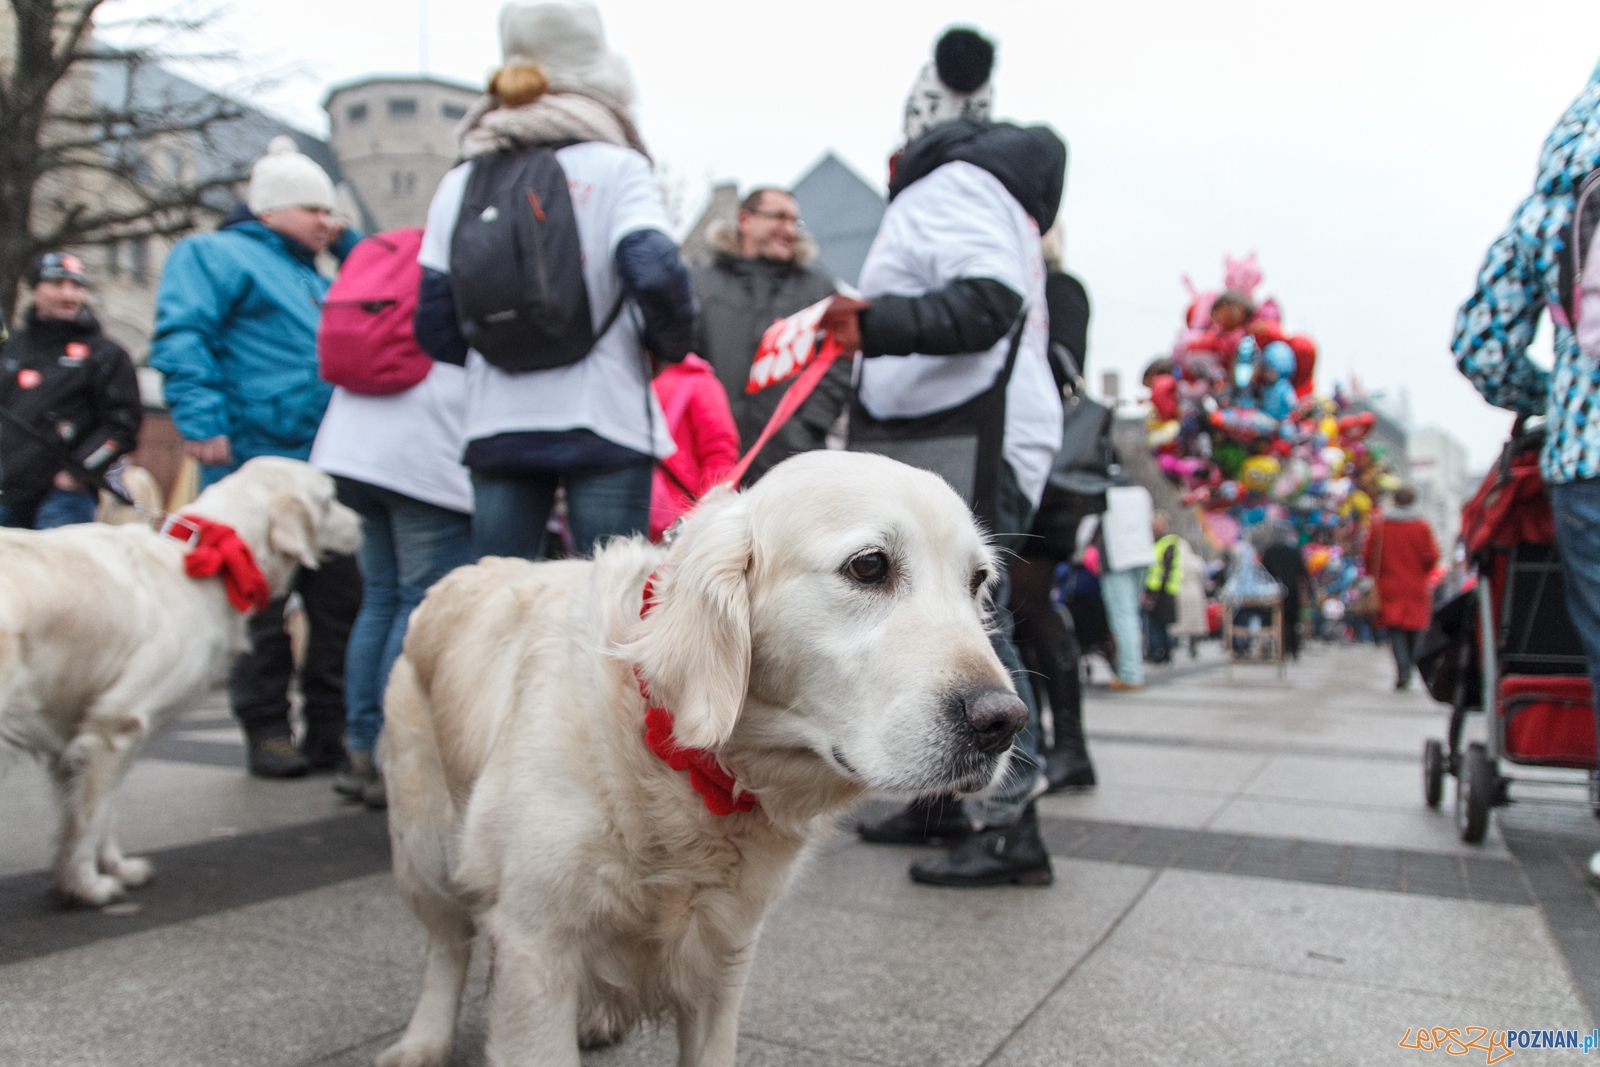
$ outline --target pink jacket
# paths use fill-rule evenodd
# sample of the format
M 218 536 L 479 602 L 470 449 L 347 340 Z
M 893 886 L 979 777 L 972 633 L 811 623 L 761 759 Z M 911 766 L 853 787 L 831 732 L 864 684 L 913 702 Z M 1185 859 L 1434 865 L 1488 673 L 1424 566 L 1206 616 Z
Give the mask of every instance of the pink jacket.
M 683 514 L 739 460 L 739 436 L 726 394 L 710 364 L 691 353 L 680 363 L 671 365 L 656 377 L 653 385 L 678 451 L 659 463 L 654 475 L 649 532 L 652 540 L 659 540 L 664 530 Z

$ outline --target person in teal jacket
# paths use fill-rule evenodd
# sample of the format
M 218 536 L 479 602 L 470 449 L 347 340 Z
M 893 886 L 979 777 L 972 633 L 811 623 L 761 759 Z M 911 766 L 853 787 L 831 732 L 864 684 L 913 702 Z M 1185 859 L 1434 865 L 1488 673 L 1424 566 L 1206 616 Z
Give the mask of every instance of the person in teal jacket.
M 267 455 L 306 460 L 333 389 L 319 378 L 316 341 L 322 301 L 331 281 L 316 270 L 314 257 L 325 249 L 341 259 L 360 237 L 333 217 L 334 191 L 330 178 L 287 137 L 277 137 L 253 169 L 246 206 L 237 207 L 218 231 L 182 239 L 167 257 L 158 290 L 156 322 L 149 363 L 165 375 L 165 398 L 186 453 L 201 463 L 203 487 L 221 479 L 250 458 Z M 293 584 L 304 605 L 311 633 L 300 675 L 307 729 L 298 747 L 291 737 L 288 690 L 295 669 L 283 623 L 284 600 L 276 601 L 250 619 L 251 650 L 238 657 L 229 678 L 230 702 L 247 735 L 250 772 L 262 777 L 293 777 L 338 766 L 344 759 L 344 663 L 349 634 L 362 598 L 361 578 L 354 556 L 327 558 L 317 570 L 301 569 Z
M 166 400 L 175 425 L 186 442 L 185 450 L 202 464 L 202 485 L 209 485 L 254 456 L 273 455 L 306 459 L 333 388 L 318 377 L 316 338 L 322 299 L 331 281 L 316 270 L 315 255 L 326 249 L 341 259 L 361 236 L 332 217 L 333 185 L 314 162 L 296 151 L 290 138 L 279 137 L 253 173 L 249 207 L 240 204 L 217 231 L 185 238 L 168 255 L 160 282 L 150 364 L 165 375 Z

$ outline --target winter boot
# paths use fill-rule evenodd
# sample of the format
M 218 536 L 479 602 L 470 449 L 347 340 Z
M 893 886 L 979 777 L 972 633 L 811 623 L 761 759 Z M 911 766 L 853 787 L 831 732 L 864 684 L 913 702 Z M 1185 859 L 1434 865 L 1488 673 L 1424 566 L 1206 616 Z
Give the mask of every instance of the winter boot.
M 342 719 L 337 725 L 329 728 L 314 722 L 309 725 L 299 749 L 310 771 L 331 771 L 341 768 L 346 762 Z
M 355 802 L 362 801 L 365 788 L 378 777 L 372 751 L 351 750 L 348 755 L 348 763 L 336 776 L 332 786 L 333 790 L 341 796 Z
M 307 762 L 294 745 L 290 737 L 282 735 L 247 739 L 249 772 L 256 777 L 285 779 L 304 776 L 308 770 Z
M 1068 792 L 1082 792 L 1094 789 L 1097 783 L 1094 769 L 1087 756 L 1059 749 L 1044 754 L 1045 774 L 1048 784 L 1047 793 Z
M 1053 883 L 1053 872 L 1049 856 L 1040 836 L 1036 809 L 1030 802 L 1017 823 L 1011 826 L 984 829 L 944 855 L 915 863 L 910 867 L 910 876 L 916 882 L 938 886 L 972 888 L 1005 885 L 1047 886 Z
M 966 838 L 971 832 L 971 825 L 958 798 L 946 795 L 914 801 L 903 811 L 875 823 L 861 823 L 856 830 L 863 840 L 872 843 L 914 845 L 950 845 Z
M 370 810 L 386 810 L 387 804 L 386 785 L 382 774 L 380 770 L 374 774 L 373 779 L 365 784 L 360 795 L 361 802 Z

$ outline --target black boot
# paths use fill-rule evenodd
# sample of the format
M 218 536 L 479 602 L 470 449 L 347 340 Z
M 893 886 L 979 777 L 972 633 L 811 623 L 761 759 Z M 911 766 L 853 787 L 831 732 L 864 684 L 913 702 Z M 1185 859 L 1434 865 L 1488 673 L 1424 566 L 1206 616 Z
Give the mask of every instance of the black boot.
M 915 882 L 932 885 L 967 888 L 1006 885 L 1046 886 L 1053 883 L 1053 872 L 1048 854 L 1039 834 L 1037 812 L 1031 802 L 1025 809 L 1019 822 L 1012 826 L 984 829 L 943 856 L 913 863 L 909 874 Z
M 294 778 L 304 776 L 308 769 L 306 760 L 295 747 L 291 737 L 278 735 L 265 737 L 252 737 L 247 739 L 249 772 L 254 776 L 268 778 Z
M 1048 782 L 1047 793 L 1088 791 L 1094 789 L 1097 783 L 1094 769 L 1087 756 L 1059 749 L 1044 754 L 1046 778 Z
M 863 840 L 872 843 L 915 845 L 951 845 L 971 835 L 971 824 L 964 813 L 959 799 L 948 795 L 916 800 L 902 811 L 878 822 L 859 824 L 857 830 Z
M 301 743 L 300 753 L 309 769 L 313 771 L 333 771 L 344 767 L 348 762 L 344 741 L 342 719 L 335 725 L 313 722 L 308 725 L 307 732 Z

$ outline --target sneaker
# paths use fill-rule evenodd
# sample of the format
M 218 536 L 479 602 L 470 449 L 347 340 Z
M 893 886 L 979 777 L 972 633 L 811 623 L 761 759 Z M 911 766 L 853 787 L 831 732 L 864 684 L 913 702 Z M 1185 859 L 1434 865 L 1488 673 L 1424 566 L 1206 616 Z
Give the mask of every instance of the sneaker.
M 1588 866 L 1588 877 L 1591 884 L 1597 888 L 1600 888 L 1600 851 L 1591 855 Z
M 332 787 L 334 792 L 353 802 L 362 802 L 365 789 L 377 776 L 372 751 L 354 751 L 349 752 L 347 761 L 335 778 Z
M 387 806 L 386 785 L 380 772 L 369 782 L 363 788 L 359 799 L 368 810 L 386 810 Z
M 1134 692 L 1142 690 L 1144 687 L 1142 683 L 1128 683 L 1119 678 L 1112 678 L 1109 684 L 1109 688 L 1113 691 L 1123 691 Z
M 916 800 L 898 813 L 875 823 L 860 823 L 856 830 L 863 840 L 870 843 L 912 845 L 951 845 L 968 837 L 973 830 L 959 799 L 948 795 Z
M 1057 751 L 1044 754 L 1045 776 L 1048 782 L 1047 793 L 1068 792 L 1081 792 L 1093 790 L 1097 783 L 1093 765 L 1084 757 L 1071 753 Z
M 918 883 L 948 887 L 973 888 L 1007 885 L 1046 886 L 1053 883 L 1053 871 L 1048 853 L 1040 837 L 1036 810 L 1030 802 L 1018 823 L 1012 826 L 990 828 L 976 834 L 944 855 L 915 863 L 910 867 L 910 878 Z
M 291 738 L 283 735 L 259 739 L 249 739 L 248 744 L 248 772 L 257 777 L 284 779 L 304 776 L 309 768 L 306 760 L 296 748 Z

